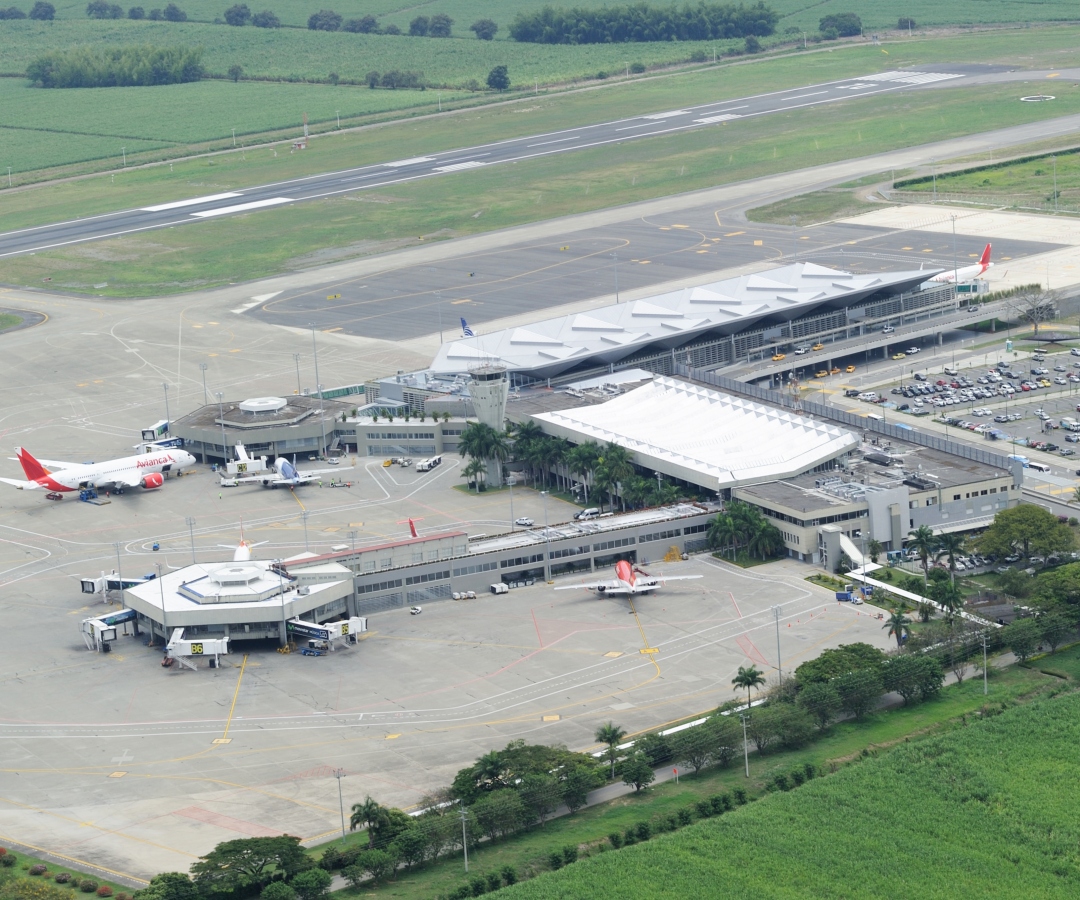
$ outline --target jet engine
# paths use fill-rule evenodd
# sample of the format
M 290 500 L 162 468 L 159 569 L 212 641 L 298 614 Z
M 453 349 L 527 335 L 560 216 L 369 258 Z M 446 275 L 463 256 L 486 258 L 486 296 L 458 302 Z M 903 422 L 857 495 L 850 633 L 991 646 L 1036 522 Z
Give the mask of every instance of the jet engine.
M 162 474 L 158 473 L 149 473 L 144 475 L 141 482 L 143 488 L 151 489 L 162 487 L 164 479 Z

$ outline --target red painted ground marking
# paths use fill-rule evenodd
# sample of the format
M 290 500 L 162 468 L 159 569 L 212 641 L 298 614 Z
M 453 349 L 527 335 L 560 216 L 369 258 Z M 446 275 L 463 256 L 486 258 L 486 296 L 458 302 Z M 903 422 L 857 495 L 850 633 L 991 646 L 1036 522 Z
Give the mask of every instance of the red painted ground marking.
M 531 612 L 539 642 L 541 648 L 545 647 L 544 646 L 543 639 L 541 634 L 535 614 L 535 610 L 531 610 Z
M 729 592 L 729 595 L 734 606 L 740 618 L 742 618 L 742 613 L 735 600 L 733 593 Z
M 283 833 L 280 829 L 274 829 L 251 823 L 215 813 L 209 810 L 193 806 L 182 810 L 175 811 L 174 815 L 181 816 L 253 837 L 267 837 L 279 835 Z
M 765 665 L 770 665 L 754 644 L 748 635 L 744 634 L 736 638 L 736 643 L 748 658 L 755 662 Z

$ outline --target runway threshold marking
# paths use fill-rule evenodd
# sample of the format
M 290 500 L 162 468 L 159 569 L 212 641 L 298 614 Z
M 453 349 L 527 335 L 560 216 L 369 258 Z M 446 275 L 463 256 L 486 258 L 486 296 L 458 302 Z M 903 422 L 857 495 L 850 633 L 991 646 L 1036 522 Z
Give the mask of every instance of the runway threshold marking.
M 248 660 L 248 654 L 245 654 L 243 659 L 235 689 L 226 724 L 221 740 L 227 738 L 229 729 L 233 718 L 240 688 Z

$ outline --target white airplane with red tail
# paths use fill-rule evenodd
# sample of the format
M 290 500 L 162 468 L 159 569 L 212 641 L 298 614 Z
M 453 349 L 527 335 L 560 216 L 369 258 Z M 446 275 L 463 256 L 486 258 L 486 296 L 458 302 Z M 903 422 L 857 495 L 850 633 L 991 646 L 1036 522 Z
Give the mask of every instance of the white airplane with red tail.
M 21 490 L 44 490 L 52 492 L 70 492 L 93 488 L 121 493 L 128 488 L 156 489 L 163 485 L 164 473 L 194 465 L 197 459 L 191 454 L 181 449 L 169 449 L 96 463 L 81 464 L 52 460 L 37 460 L 26 449 L 19 447 L 15 451 L 28 481 L 0 478 L 0 482 L 11 485 Z
M 987 243 L 977 264 L 956 269 L 949 269 L 927 280 L 931 283 L 963 283 L 971 281 L 979 277 L 995 264 L 990 261 L 991 253 L 991 244 Z
M 626 595 L 646 594 L 670 581 L 700 579 L 702 575 L 674 576 L 653 576 L 624 559 L 616 563 L 614 579 L 589 583 L 559 586 L 555 590 L 585 589 L 594 590 L 601 594 Z

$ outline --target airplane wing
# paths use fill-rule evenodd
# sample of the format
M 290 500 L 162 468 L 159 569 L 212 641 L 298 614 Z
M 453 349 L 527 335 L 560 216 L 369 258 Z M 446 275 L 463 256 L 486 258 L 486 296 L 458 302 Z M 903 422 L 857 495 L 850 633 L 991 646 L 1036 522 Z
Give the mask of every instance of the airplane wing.
M 702 575 L 672 576 L 665 576 L 662 575 L 658 576 L 654 576 L 656 580 L 662 583 L 664 582 L 680 580 L 690 580 L 699 579 L 703 577 Z
M 0 483 L 8 484 L 22 490 L 32 490 L 39 489 L 42 487 L 37 482 L 17 480 L 5 478 L 0 478 Z
M 289 481 L 276 472 L 269 471 L 263 474 L 239 477 L 224 475 L 221 477 L 220 481 L 223 486 L 233 486 L 248 483 L 258 483 L 275 484 L 288 483 Z
M 350 471 L 354 467 L 337 467 L 328 469 L 308 470 L 297 470 L 297 476 L 302 481 L 309 481 L 324 475 L 333 475 L 343 471 Z
M 592 590 L 602 588 L 607 592 L 615 592 L 622 589 L 622 584 L 617 580 L 612 579 L 602 581 L 559 586 L 553 589 L 558 590 L 585 589 Z

